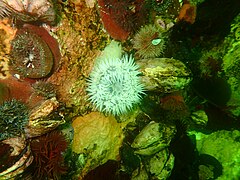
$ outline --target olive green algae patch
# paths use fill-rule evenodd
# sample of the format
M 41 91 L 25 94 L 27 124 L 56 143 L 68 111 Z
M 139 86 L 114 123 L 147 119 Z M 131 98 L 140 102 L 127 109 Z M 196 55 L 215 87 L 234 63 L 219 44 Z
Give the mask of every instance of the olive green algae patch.
M 214 157 L 215 158 L 220 162 L 223 168 L 223 172 L 221 176 L 216 179 L 220 180 L 239 179 L 240 179 L 240 140 L 239 142 L 240 136 L 240 131 L 236 130 L 232 131 L 221 130 L 210 134 L 208 135 L 198 132 L 190 132 L 190 134 L 195 134 L 196 136 L 197 149 L 200 155 L 201 154 L 207 154 Z
M 230 86 L 232 95 L 226 106 L 231 107 L 229 108 L 231 113 L 235 116 L 239 117 L 240 115 L 240 83 L 239 85 L 240 79 L 240 29 L 240 13 L 234 20 L 232 24 L 231 25 L 231 30 L 229 35 L 225 38 L 224 43 L 227 49 L 227 50 L 223 58 L 223 61 L 222 68 L 227 78 L 228 83 Z

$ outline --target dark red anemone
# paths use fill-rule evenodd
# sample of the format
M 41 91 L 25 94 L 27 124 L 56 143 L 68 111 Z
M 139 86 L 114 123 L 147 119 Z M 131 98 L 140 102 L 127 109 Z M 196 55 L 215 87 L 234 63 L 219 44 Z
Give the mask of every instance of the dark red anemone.
M 65 164 L 64 163 L 64 159 L 63 154 L 65 151 L 67 147 L 67 142 L 64 136 L 61 132 L 57 131 L 54 131 L 49 133 L 31 140 L 31 148 L 34 158 L 34 174 L 33 176 L 40 180 L 41 179 L 59 179 L 61 175 L 65 174 L 67 170 L 67 168 Z

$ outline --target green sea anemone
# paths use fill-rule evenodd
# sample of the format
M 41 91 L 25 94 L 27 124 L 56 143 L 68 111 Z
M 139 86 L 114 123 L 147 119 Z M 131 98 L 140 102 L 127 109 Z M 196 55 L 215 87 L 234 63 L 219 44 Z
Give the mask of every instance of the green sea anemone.
M 139 103 L 141 99 L 141 95 L 144 94 L 144 88 L 140 81 L 138 66 L 134 62 L 133 57 L 125 55 L 121 59 L 117 58 L 110 58 L 97 61 L 97 62 L 92 71 L 88 82 L 88 86 L 87 90 L 89 94 L 89 99 L 95 106 L 99 111 L 104 112 L 108 114 L 118 115 L 123 114 L 127 112 L 133 108 L 133 105 Z
M 154 25 L 147 25 L 143 27 L 142 27 L 138 33 L 134 36 L 133 41 L 133 48 L 137 50 L 136 54 L 137 53 L 141 58 L 153 58 L 158 57 L 162 54 L 165 47 L 165 43 L 164 38 L 162 34 L 161 29 Z
M 0 107 L 0 140 L 1 140 L 17 136 L 23 133 L 25 125 L 27 124 L 28 120 L 28 116 L 29 114 L 26 106 L 21 102 L 14 99 L 10 101 L 5 101 Z

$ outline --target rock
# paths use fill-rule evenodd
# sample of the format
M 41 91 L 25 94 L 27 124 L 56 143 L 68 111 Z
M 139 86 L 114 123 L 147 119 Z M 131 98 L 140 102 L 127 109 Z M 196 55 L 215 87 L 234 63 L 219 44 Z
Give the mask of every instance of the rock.
M 203 110 L 200 110 L 192 112 L 191 116 L 192 120 L 197 126 L 201 126 L 203 127 L 207 125 L 208 121 L 208 117 L 205 111 Z
M 168 146 L 175 133 L 175 129 L 167 126 L 163 124 L 157 123 L 153 121 L 143 128 L 141 132 L 137 135 L 132 144 L 131 147 L 135 149 L 135 153 L 137 154 L 144 155 L 152 155 L 161 150 L 162 150 Z
M 175 159 L 172 153 L 171 155 L 167 149 L 165 149 L 155 154 L 146 164 L 146 168 L 148 172 L 149 172 L 152 179 L 156 179 L 161 180 L 167 179 L 171 174 L 171 172 L 174 166 L 174 161 Z
M 82 117 L 78 117 L 73 121 L 72 125 L 74 129 L 74 134 L 72 150 L 76 153 L 81 155 L 84 154 L 84 160 L 81 162 L 84 162 L 82 171 L 80 176 L 82 176 L 92 169 L 93 169 L 100 165 L 105 163 L 109 160 L 117 160 L 119 156 L 119 149 L 122 143 L 123 137 L 123 133 L 120 124 L 117 123 L 116 119 L 112 116 L 107 116 L 107 117 L 102 114 L 98 112 L 93 112 Z
M 205 134 L 198 132 L 191 131 L 189 134 L 195 134 L 196 136 L 196 143 L 199 154 L 206 154 L 211 156 L 215 158 L 222 166 L 223 167 L 222 174 L 220 177 L 214 177 L 214 179 L 224 180 L 227 179 L 239 179 L 240 177 L 240 170 L 239 168 L 240 164 L 239 160 L 240 156 L 240 144 L 239 139 L 240 135 L 240 131 L 236 130 L 230 131 L 224 130 L 220 130 L 222 131 L 217 131 L 210 134 Z

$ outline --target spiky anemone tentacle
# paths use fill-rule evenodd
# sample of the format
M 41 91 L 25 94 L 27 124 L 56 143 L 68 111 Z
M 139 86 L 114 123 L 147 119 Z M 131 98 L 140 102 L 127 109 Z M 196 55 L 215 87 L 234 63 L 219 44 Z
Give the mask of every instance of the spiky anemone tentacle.
M 1 0 L 0 1 L 0 18 L 3 18 L 11 16 L 12 8 L 4 2 Z

